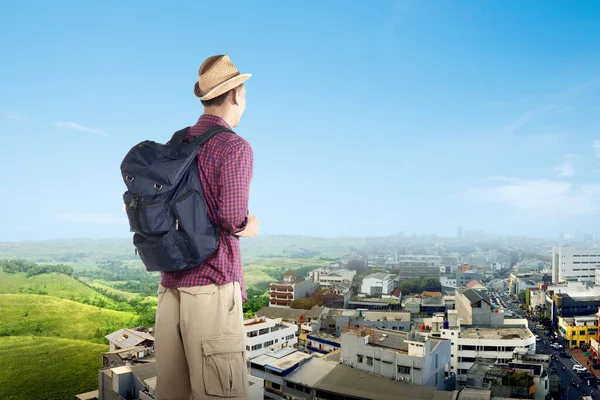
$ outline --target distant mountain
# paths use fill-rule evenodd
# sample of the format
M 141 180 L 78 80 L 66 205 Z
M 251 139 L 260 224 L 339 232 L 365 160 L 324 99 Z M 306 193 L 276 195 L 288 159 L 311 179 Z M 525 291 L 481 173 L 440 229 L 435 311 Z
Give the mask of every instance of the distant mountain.
M 137 260 L 131 238 L 111 238 L 107 239 L 67 239 L 40 241 L 10 242 L 0 242 L 0 259 L 25 259 L 41 263 L 46 262 L 81 262 L 88 261 L 92 262 L 105 259 L 122 260 Z M 330 238 L 323 238 L 303 236 L 273 235 L 265 235 L 250 239 L 242 239 L 242 254 L 245 259 L 278 257 L 287 258 L 312 258 L 316 257 L 333 258 L 364 250 L 371 239 L 350 237 Z

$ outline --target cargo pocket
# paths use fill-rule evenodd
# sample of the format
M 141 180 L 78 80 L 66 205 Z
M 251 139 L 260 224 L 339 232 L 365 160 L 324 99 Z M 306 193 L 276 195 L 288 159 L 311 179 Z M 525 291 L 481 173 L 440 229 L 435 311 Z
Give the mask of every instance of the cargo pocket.
M 247 378 L 246 367 L 244 356 L 245 345 L 244 338 L 232 337 L 220 337 L 217 338 L 202 340 L 203 361 L 203 375 L 205 390 L 208 395 L 223 397 L 240 397 L 246 395 Z

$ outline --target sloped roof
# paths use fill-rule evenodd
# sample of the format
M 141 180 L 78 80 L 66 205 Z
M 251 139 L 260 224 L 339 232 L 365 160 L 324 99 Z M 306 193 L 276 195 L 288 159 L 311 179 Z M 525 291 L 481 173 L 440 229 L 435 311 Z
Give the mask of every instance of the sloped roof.
M 278 307 L 272 307 L 266 306 L 256 312 L 256 316 L 263 317 L 271 318 L 272 319 L 281 318 L 284 320 L 298 321 L 300 316 L 301 315 L 305 315 L 310 311 L 290 308 Z
M 472 280 L 464 286 L 468 287 L 466 288 L 484 287 L 486 287 L 479 282 L 480 281 L 473 279 L 475 280 Z
M 463 292 L 463 293 L 471 303 L 472 304 L 482 300 L 489 304 L 491 304 L 491 302 L 488 296 L 482 290 L 472 289 L 468 289 Z
M 131 329 L 124 328 L 117 331 L 105 336 L 105 337 L 109 342 L 114 344 L 119 347 L 126 348 L 136 346 L 141 343 L 148 340 L 154 341 L 154 337 L 148 333 L 136 331 Z

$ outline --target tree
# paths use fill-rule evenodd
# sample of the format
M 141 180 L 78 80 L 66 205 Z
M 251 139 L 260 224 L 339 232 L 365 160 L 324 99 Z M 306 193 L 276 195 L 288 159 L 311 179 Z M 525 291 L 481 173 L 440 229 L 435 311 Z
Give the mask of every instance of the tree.
M 526 304 L 526 300 L 527 294 L 526 290 L 520 290 L 518 293 L 518 299 L 521 304 Z
M 319 305 L 318 301 L 314 298 L 305 298 L 301 299 L 297 299 L 291 302 L 290 307 L 296 309 L 302 309 L 309 310 L 313 308 L 314 306 Z

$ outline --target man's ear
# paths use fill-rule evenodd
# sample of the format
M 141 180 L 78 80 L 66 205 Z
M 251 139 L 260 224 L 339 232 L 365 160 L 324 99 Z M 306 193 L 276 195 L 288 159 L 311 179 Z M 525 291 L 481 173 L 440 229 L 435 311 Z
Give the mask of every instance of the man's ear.
M 240 94 L 240 90 L 236 88 L 237 89 L 233 89 L 230 94 L 231 98 L 230 100 L 233 105 L 239 105 L 240 101 L 240 97 L 239 99 Z

